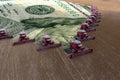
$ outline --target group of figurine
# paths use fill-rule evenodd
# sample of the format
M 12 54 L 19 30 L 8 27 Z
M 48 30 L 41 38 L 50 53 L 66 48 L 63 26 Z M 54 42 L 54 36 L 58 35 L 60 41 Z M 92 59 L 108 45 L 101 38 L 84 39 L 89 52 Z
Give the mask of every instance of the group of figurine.
M 99 17 L 100 19 L 100 14 L 98 12 L 96 7 L 92 6 L 91 10 L 92 12 L 92 13 L 88 19 L 81 25 L 77 32 L 76 36 L 77 36 L 76 38 L 72 38 L 70 41 L 70 45 L 71 53 L 69 54 L 69 58 L 72 58 L 78 55 L 90 53 L 94 50 L 92 49 L 91 49 L 83 47 L 82 43 L 81 42 L 83 41 L 94 40 L 95 38 L 96 37 L 92 37 L 87 34 L 87 32 L 96 31 L 95 27 L 93 27 L 99 25 L 95 23 L 100 22 Z M 61 46 L 61 43 L 55 43 L 52 41 L 50 36 L 46 33 L 45 33 L 42 38 L 42 45 L 36 50 L 39 51 L 50 48 L 59 47 Z M 25 32 L 26 31 L 23 31 L 19 33 L 19 37 L 18 41 L 13 43 L 13 46 L 16 45 L 25 43 L 30 42 L 34 42 L 35 40 L 36 39 L 31 39 L 28 37 L 27 36 Z M 13 38 L 13 36 L 8 35 L 5 29 L 0 29 L 0 39 L 6 39 Z
M 71 52 L 68 57 L 71 58 L 75 57 L 76 56 L 89 53 L 93 52 L 93 49 L 88 48 L 84 47 L 83 46 L 81 42 L 90 40 L 94 40 L 96 38 L 91 36 L 90 36 L 86 33 L 89 32 L 96 31 L 95 26 L 98 26 L 98 22 L 100 22 L 100 17 L 101 19 L 100 15 L 101 16 L 96 7 L 92 6 L 91 10 L 92 12 L 92 13 L 88 19 L 83 23 L 82 24 L 78 30 L 77 33 L 77 37 L 73 38 L 70 42 L 70 46 Z

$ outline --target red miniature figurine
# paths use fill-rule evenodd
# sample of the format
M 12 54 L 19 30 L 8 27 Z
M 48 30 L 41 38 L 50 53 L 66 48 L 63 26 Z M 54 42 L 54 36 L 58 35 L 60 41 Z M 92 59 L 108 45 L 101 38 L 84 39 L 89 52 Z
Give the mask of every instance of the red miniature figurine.
M 70 58 L 72 58 L 80 55 L 87 54 L 93 52 L 93 49 L 91 49 L 83 47 L 82 42 L 81 44 L 81 40 L 80 42 L 76 37 L 74 40 L 73 38 L 70 42 L 70 46 L 71 52 L 68 56 Z
M 44 46 L 51 45 L 49 44 L 54 44 L 54 42 L 53 42 L 48 34 L 45 34 L 42 39 L 44 39 L 42 41 Z
M 89 24 L 85 22 L 85 23 L 82 24 L 80 28 L 81 29 L 85 30 L 86 32 L 90 32 L 95 31 L 97 30 L 89 25 Z
M 0 29 L 0 39 L 9 39 L 14 37 L 9 35 L 8 35 L 5 29 Z
M 56 44 L 52 41 L 49 35 L 45 33 L 42 38 L 42 45 L 36 50 L 39 51 L 51 48 L 60 47 L 62 45 L 60 43 L 56 43 Z
M 28 37 L 27 36 L 25 32 L 26 31 L 23 31 L 19 33 L 19 40 L 18 41 L 13 43 L 13 45 L 24 44 L 24 43 L 33 42 L 35 41 L 35 39 L 31 39 Z
M 87 33 L 84 29 L 79 29 L 77 32 L 77 36 L 79 39 L 79 40 L 83 41 L 94 40 L 96 38 L 94 37 L 88 36 Z

